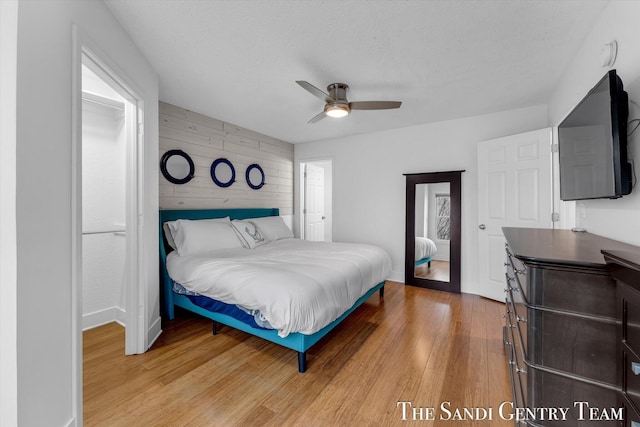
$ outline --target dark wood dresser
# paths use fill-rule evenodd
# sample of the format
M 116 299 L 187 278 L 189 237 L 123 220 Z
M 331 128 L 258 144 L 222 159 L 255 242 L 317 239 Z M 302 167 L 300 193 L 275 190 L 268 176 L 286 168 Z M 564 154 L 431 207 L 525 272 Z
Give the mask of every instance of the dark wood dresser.
M 617 307 L 620 324 L 618 338 L 618 377 L 622 392 L 620 396 L 619 405 L 624 408 L 625 418 L 625 426 L 640 427 L 640 253 L 609 250 L 604 250 L 603 252 L 609 271 L 617 283 Z
M 531 410 L 520 420 L 516 420 L 515 425 L 550 426 L 623 426 L 620 416 L 622 386 L 619 377 L 619 324 L 616 297 L 616 282 L 611 276 L 601 250 L 638 252 L 640 248 L 588 233 L 563 230 L 513 228 L 503 228 L 506 241 L 506 323 L 503 333 L 511 375 L 514 406 Z M 559 412 L 554 415 L 545 409 L 541 411 L 535 408 L 567 408 L 564 415 Z

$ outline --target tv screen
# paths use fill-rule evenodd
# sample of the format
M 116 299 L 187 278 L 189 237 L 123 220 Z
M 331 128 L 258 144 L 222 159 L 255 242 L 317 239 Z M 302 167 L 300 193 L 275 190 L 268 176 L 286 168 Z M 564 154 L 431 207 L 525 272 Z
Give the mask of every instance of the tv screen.
M 627 133 L 628 99 L 621 80 L 615 70 L 610 70 L 564 120 L 558 127 L 558 143 L 560 170 L 560 199 L 565 200 L 574 200 L 621 197 L 631 192 L 631 168 L 627 161 Z

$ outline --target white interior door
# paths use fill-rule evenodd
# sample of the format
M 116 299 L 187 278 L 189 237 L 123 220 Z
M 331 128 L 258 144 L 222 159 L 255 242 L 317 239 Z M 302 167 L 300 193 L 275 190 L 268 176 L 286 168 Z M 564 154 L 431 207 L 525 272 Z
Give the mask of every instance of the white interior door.
M 324 221 L 325 217 L 324 210 L 325 193 L 324 182 L 324 168 L 307 163 L 305 166 L 304 178 L 305 186 L 304 228 L 305 226 L 304 236 L 305 240 L 322 241 L 325 239 Z
M 505 242 L 502 227 L 552 228 L 552 156 L 551 152 L 552 138 L 551 130 L 549 128 L 482 142 L 478 146 L 478 188 L 479 210 L 478 220 L 479 244 L 479 294 L 492 299 L 503 301 L 505 284 L 504 273 L 505 252 L 504 248 Z

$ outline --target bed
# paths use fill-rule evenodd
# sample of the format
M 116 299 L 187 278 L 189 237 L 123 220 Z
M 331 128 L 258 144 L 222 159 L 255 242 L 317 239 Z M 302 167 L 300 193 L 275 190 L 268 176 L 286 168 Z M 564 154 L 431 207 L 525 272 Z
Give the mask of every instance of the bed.
M 224 324 L 298 352 L 298 369 L 302 374 L 307 369 L 306 352 L 377 291 L 383 297 L 385 279 L 390 271 L 390 258 L 383 250 L 367 245 L 337 244 L 334 259 L 324 260 L 328 243 L 300 241 L 290 238 L 276 240 L 267 235 L 267 243 L 251 249 L 241 248 L 207 252 L 206 255 L 185 253 L 184 247 L 174 250 L 175 245 L 168 226 L 180 220 L 218 219 L 243 220 L 251 218 L 260 218 L 268 221 L 279 215 L 279 209 L 223 209 L 219 210 L 161 210 L 159 214 L 160 222 L 160 260 L 163 312 L 168 319 L 173 319 L 176 306 L 213 320 L 213 334 L 217 333 L 218 324 Z M 292 302 L 286 298 L 307 299 L 314 301 L 318 293 L 334 295 L 329 309 L 311 308 L 299 309 L 303 314 L 280 313 L 280 308 L 298 307 L 297 299 Z M 239 292 L 246 288 L 259 293 L 262 286 L 272 286 L 274 282 L 285 289 L 275 288 L 258 294 Z M 327 290 L 315 283 L 325 279 L 329 280 Z M 350 288 L 343 290 L 333 283 L 345 282 Z M 365 272 L 361 265 L 372 264 L 372 272 Z M 296 292 L 296 281 L 304 285 L 304 291 Z M 299 276 L 282 276 L 288 269 Z M 249 231 L 244 240 L 257 237 Z M 234 220 L 235 232 L 239 230 L 236 224 L 246 224 Z M 190 221 L 191 227 L 194 223 L 203 224 L 207 221 Z M 362 284 L 354 280 L 354 276 L 361 277 Z M 288 288 L 292 296 L 285 294 Z M 323 267 L 328 262 L 331 268 Z M 339 272 L 343 267 L 347 273 Z
M 432 258 L 435 254 L 437 252 L 437 248 L 434 242 L 426 237 L 416 236 L 415 239 L 415 266 L 418 266 L 428 262 L 429 269 L 431 266 L 431 262 Z

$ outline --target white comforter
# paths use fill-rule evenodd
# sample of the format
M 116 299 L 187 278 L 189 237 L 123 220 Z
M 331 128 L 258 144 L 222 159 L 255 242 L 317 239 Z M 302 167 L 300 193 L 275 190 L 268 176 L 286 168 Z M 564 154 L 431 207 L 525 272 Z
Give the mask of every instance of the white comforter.
M 437 253 L 437 247 L 433 241 L 425 237 L 415 236 L 415 261 L 431 257 Z
M 283 239 L 252 249 L 234 249 L 181 257 L 174 251 L 167 256 L 167 269 L 171 278 L 189 290 L 224 302 L 259 310 L 282 338 L 293 332 L 313 334 L 339 317 L 370 289 L 387 278 L 391 270 L 391 259 L 385 251 L 375 246 L 361 244 L 314 242 L 295 239 Z

